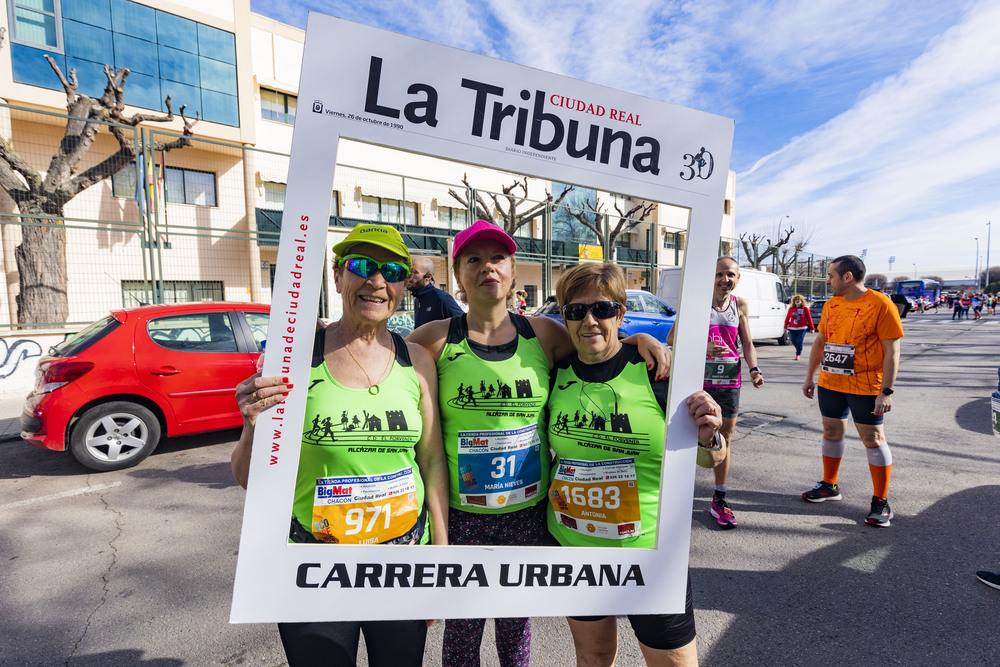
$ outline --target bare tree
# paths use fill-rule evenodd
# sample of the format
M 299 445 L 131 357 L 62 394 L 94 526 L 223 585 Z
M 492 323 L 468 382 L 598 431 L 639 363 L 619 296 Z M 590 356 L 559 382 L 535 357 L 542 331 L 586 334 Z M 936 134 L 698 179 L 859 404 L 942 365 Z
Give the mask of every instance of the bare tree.
M 170 96 L 165 99 L 167 114 L 138 114 L 128 117 L 124 115 L 123 87 L 131 70 L 104 65 L 107 84 L 102 97 L 94 98 L 77 93 L 78 82 L 75 68 L 71 69 L 68 80 L 50 56 L 46 55 L 46 59 L 65 89 L 69 117 L 62 139 L 45 172 L 36 171 L 4 138 L 0 137 L 0 186 L 13 200 L 21 217 L 22 242 L 15 250 L 20 289 L 17 299 L 19 323 L 65 322 L 68 316 L 66 273 L 66 238 L 62 220 L 66 204 L 82 191 L 133 164 L 137 157 L 133 134 L 120 126 L 134 127 L 143 122 L 172 122 L 174 118 Z M 118 150 L 100 162 L 78 173 L 79 164 L 93 144 L 102 127 L 107 127 L 120 145 Z M 156 142 L 152 150 L 166 151 L 190 145 L 191 128 L 201 118 L 198 113 L 193 121 L 184 116 L 185 105 L 179 108 L 184 127 L 182 136 L 171 142 Z M 38 216 L 51 217 L 48 224 L 37 224 L 45 219 Z
M 814 230 L 809 226 L 795 234 L 795 228 L 789 228 L 789 233 L 783 242 L 776 247 L 775 258 L 779 268 L 780 275 L 787 276 L 795 273 L 799 253 L 804 251 L 813 238 Z M 782 232 L 777 226 L 772 235 L 780 239 Z
M 752 268 L 758 269 L 765 260 L 777 253 L 779 248 L 789 243 L 791 237 L 796 228 L 790 226 L 786 231 L 778 229 L 776 234 L 765 235 L 760 233 L 741 233 L 739 238 L 746 257 Z M 772 236 L 778 240 L 772 241 Z
M 526 177 L 500 189 L 503 194 L 485 193 L 493 203 L 492 208 L 484 197 L 484 191 L 473 188 L 468 181 L 467 174 L 463 174 L 462 183 L 468 188 L 464 194 L 451 189 L 447 192 L 465 208 L 473 211 L 477 219 L 481 219 L 502 227 L 507 234 L 513 236 L 516 231 L 544 213 L 548 204 L 559 204 L 574 188 L 568 186 L 554 201 L 551 192 L 546 190 L 546 198 L 540 202 L 529 202 L 527 198 L 528 190 L 528 181 Z M 474 202 L 471 193 L 475 193 Z
M 880 289 L 884 287 L 889 283 L 889 279 L 885 274 L 879 273 L 870 273 L 865 275 L 865 283 L 872 286 Z
M 648 218 L 655 208 L 655 203 L 639 203 L 624 212 L 616 201 L 613 208 L 619 217 L 614 227 L 610 227 L 610 216 L 606 211 L 605 206 L 596 196 L 594 204 L 588 199 L 585 203 L 590 215 L 583 210 L 568 212 L 584 226 L 594 233 L 598 245 L 602 246 L 605 258 L 610 258 L 610 249 L 614 247 L 615 242 L 621 234 L 629 231 Z M 608 246 L 604 249 L 604 229 L 607 224 L 609 231 Z
M 939 283 L 943 283 L 944 280 L 943 277 L 936 275 L 926 275 L 921 277 L 921 279 L 929 280 L 933 280 Z

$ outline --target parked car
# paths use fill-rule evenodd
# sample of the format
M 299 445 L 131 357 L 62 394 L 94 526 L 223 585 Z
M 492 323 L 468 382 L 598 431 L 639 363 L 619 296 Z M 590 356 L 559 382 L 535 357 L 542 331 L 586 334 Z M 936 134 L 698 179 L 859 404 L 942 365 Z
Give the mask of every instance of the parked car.
M 828 299 L 824 298 L 814 300 L 810 306 L 810 312 L 814 327 L 818 327 L 823 307 Z
M 53 348 L 38 363 L 35 388 L 27 395 L 20 421 L 23 439 L 36 447 L 58 451 L 69 449 L 80 464 L 97 471 L 119 470 L 138 464 L 154 450 L 162 437 L 192 434 L 241 426 L 242 419 L 235 401 L 235 386 L 253 373 L 267 333 L 269 305 L 204 302 L 149 306 L 114 311 Z
M 626 337 L 636 333 L 648 333 L 663 343 L 676 318 L 676 310 L 651 293 L 640 290 L 627 290 L 626 313 L 619 331 L 619 335 Z M 558 305 L 554 299 L 546 302 L 534 312 L 532 316 L 544 316 L 563 322 Z

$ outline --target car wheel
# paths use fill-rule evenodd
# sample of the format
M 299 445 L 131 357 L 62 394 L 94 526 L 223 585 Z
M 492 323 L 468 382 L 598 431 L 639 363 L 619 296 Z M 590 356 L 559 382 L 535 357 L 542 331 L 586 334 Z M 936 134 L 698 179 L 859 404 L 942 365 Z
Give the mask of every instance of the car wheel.
M 786 330 L 782 335 L 782 336 L 776 339 L 778 344 L 782 346 L 790 345 L 791 341 L 790 336 Z
M 149 409 L 131 402 L 117 401 L 98 405 L 87 410 L 75 424 L 70 439 L 70 447 L 75 458 L 85 467 L 98 471 L 108 471 L 124 469 L 138 464 L 154 450 L 160 438 L 160 424 L 156 417 Z

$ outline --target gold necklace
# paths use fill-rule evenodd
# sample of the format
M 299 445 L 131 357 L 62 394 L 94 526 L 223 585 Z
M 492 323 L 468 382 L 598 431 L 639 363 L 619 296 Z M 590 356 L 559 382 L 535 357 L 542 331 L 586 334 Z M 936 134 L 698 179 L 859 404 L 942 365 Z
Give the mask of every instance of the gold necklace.
M 348 344 L 345 342 L 344 347 L 356 364 L 362 371 L 369 383 L 368 392 L 372 395 L 377 395 L 380 391 L 379 384 L 373 381 L 365 369 L 353 354 L 349 348 Z M 390 353 L 388 362 L 381 376 L 379 381 L 384 380 L 388 373 L 394 357 L 394 342 L 390 336 Z

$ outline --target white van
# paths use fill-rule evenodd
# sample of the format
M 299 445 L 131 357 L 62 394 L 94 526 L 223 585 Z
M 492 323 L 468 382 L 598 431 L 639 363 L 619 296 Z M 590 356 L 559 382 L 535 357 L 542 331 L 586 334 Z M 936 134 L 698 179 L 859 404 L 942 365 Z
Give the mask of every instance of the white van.
M 777 275 L 763 271 L 741 268 L 739 282 L 733 293 L 747 303 L 751 336 L 754 341 L 774 339 L 781 345 L 787 345 L 790 341 L 784 329 L 784 322 L 787 311 L 786 296 L 782 283 Z M 668 304 L 679 304 L 679 298 L 682 267 L 670 267 L 660 270 L 657 295 Z

